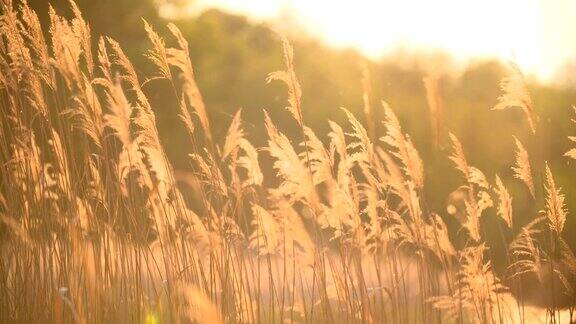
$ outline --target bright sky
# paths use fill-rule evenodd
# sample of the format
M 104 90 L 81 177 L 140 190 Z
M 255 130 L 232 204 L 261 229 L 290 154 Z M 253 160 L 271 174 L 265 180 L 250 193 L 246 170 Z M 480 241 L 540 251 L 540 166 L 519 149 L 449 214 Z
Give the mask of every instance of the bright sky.
M 378 57 L 401 46 L 408 49 L 438 49 L 447 51 L 461 61 L 476 57 L 495 57 L 505 60 L 515 60 L 528 74 L 534 74 L 542 80 L 552 81 L 552 76 L 569 60 L 576 58 L 576 0 L 356 0 L 352 1 L 336 0 L 192 0 L 194 11 L 214 7 L 238 14 L 246 15 L 255 20 L 278 21 L 287 16 L 309 33 L 322 39 L 330 45 L 341 47 L 355 47 L 371 57 Z

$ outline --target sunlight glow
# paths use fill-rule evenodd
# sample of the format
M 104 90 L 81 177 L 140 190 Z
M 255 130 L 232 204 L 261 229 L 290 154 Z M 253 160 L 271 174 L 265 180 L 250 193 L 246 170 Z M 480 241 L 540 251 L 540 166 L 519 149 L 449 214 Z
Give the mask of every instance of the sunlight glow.
M 576 38 L 572 32 L 576 19 L 576 1 L 566 0 L 441 0 L 432 1 L 412 0 L 381 1 L 367 0 L 346 1 L 272 0 L 195 0 L 190 7 L 191 12 L 213 7 L 248 16 L 253 19 L 281 22 L 288 19 L 302 27 L 309 33 L 322 39 L 331 45 L 341 47 L 353 47 L 374 58 L 400 47 L 406 49 L 445 50 L 459 60 L 465 60 L 476 57 L 494 57 L 517 62 L 524 70 L 544 80 L 549 78 L 570 58 L 576 54 Z

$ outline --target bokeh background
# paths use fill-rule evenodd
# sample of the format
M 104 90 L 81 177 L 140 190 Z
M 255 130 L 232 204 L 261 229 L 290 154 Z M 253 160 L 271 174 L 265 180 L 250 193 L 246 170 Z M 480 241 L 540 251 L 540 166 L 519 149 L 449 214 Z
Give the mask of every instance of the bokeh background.
M 571 33 L 559 18 L 545 35 L 546 28 L 537 30 L 540 43 L 519 43 L 519 48 L 529 52 L 510 53 L 509 59 L 518 58 L 519 65 L 525 69 L 534 106 L 539 118 L 536 135 L 532 135 L 520 109 L 491 111 L 500 94 L 499 81 L 510 72 L 505 55 L 498 55 L 503 39 L 494 37 L 494 47 L 481 33 L 462 36 L 461 44 L 474 44 L 475 40 L 489 46 L 479 48 L 476 56 L 473 49 L 451 50 L 450 46 L 411 46 L 404 43 L 380 45 L 378 36 L 387 30 L 371 30 L 368 23 L 364 27 L 374 43 L 354 43 L 353 38 L 329 36 L 328 27 L 299 22 L 305 9 L 286 8 L 272 15 L 265 11 L 250 15 L 250 7 L 232 7 L 224 2 L 210 2 L 134 0 L 76 0 L 94 35 L 106 35 L 118 40 L 144 77 L 153 73 L 143 54 L 149 47 L 141 16 L 170 42 L 166 25 L 170 21 L 175 22 L 188 40 L 197 81 L 206 103 L 216 139 L 222 141 L 234 113 L 241 107 L 248 136 L 254 144 L 263 145 L 266 140 L 262 110 L 266 109 L 294 142 L 301 141 L 299 133 L 286 110 L 286 90 L 281 83 L 266 84 L 267 73 L 283 68 L 282 53 L 278 33 L 286 34 L 294 45 L 296 71 L 303 89 L 302 103 L 305 123 L 315 130 L 321 139 L 326 139 L 329 119 L 345 125 L 345 117 L 339 107 L 346 107 L 363 120 L 362 77 L 363 65 L 371 75 L 371 99 L 375 116 L 377 133 L 382 134 L 380 99 L 388 102 L 399 118 L 405 132 L 409 133 L 425 163 L 426 181 L 424 196 L 432 209 L 441 212 L 447 223 L 452 222 L 446 212 L 446 197 L 463 182 L 447 157 L 450 151 L 447 132 L 455 133 L 462 142 L 470 163 L 484 171 L 492 182 L 497 173 L 511 191 L 518 224 L 522 224 L 533 218 L 543 206 L 543 201 L 533 201 L 520 181 L 513 179 L 510 167 L 514 162 L 514 135 L 523 142 L 531 155 L 538 196 L 542 198 L 542 173 L 545 161 L 549 162 L 558 184 L 566 195 L 569 210 L 576 211 L 576 163 L 563 156 L 570 148 L 569 135 L 576 135 L 572 105 L 576 103 L 575 70 L 569 59 L 576 41 L 570 42 Z M 171 102 L 163 84 L 154 83 L 144 89 L 151 95 L 161 137 L 176 169 L 189 170 L 190 162 L 183 147 L 191 144 L 177 116 L 177 102 Z M 482 16 L 469 24 L 485 21 L 486 35 L 496 34 L 502 25 L 529 33 L 535 28 L 525 14 L 532 12 L 512 5 L 510 14 L 496 14 L 491 18 L 501 23 L 495 31 L 488 16 Z M 443 110 L 438 144 L 434 144 L 423 77 L 437 77 Z M 434 9 L 415 6 L 403 17 L 408 23 L 423 24 L 417 20 L 426 18 L 428 24 L 445 19 L 446 15 L 434 17 Z M 29 0 L 30 4 L 47 24 L 48 0 Z M 574 215 L 569 215 L 566 225 L 566 237 L 574 250 L 576 243 Z M 341 18 L 339 28 L 352 34 L 361 32 L 354 27 L 358 20 Z M 70 16 L 68 0 L 50 0 L 51 5 L 61 14 Z M 466 27 L 466 19 L 457 19 L 454 24 L 438 29 L 440 33 Z M 485 221 L 487 227 L 498 220 L 493 209 Z M 325 15 L 331 15 L 330 7 L 327 3 Z M 531 50 L 540 50 L 536 59 Z M 563 11 L 553 6 L 545 10 Z M 439 13 L 447 8 L 436 8 Z M 518 34 L 522 39 L 531 37 Z

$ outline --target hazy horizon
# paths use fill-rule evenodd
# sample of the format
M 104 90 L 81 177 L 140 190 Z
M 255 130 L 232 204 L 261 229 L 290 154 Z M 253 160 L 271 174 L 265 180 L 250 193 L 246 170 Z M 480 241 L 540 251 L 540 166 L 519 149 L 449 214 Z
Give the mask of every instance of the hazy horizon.
M 576 56 L 576 37 L 568 33 L 576 20 L 576 3 L 565 0 L 531 0 L 527 1 L 515 0 L 506 1 L 490 0 L 479 3 L 468 0 L 462 1 L 442 0 L 431 3 L 413 0 L 383 4 L 366 0 L 355 1 L 354 10 L 349 10 L 346 3 L 330 3 L 330 14 L 326 14 L 324 1 L 278 0 L 261 1 L 257 0 L 238 1 L 226 0 L 190 0 L 183 13 L 193 16 L 209 9 L 216 8 L 227 12 L 246 16 L 253 21 L 271 23 L 281 30 L 297 28 L 333 47 L 356 49 L 370 58 L 380 58 L 399 49 L 407 51 L 444 52 L 453 57 L 456 62 L 465 63 L 481 58 L 516 62 L 525 72 L 541 81 L 555 83 L 560 72 L 566 75 L 566 68 L 572 65 Z M 164 15 L 174 14 L 169 8 L 164 8 Z

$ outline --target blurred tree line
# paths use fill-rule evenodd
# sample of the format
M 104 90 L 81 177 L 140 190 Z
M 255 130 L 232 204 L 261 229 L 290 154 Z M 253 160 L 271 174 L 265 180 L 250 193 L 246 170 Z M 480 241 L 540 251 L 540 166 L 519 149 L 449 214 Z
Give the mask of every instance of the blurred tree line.
M 499 82 L 507 73 L 507 66 L 495 61 L 480 61 L 472 63 L 463 73 L 439 75 L 439 84 L 443 110 L 439 146 L 434 146 L 429 112 L 423 80 L 430 72 L 429 63 L 441 65 L 450 58 L 435 54 L 412 54 L 399 51 L 382 59 L 367 63 L 371 76 L 371 100 L 377 134 L 382 135 L 380 99 L 387 101 L 397 114 L 405 132 L 409 133 L 424 161 L 427 178 L 425 195 L 433 210 L 444 211 L 446 196 L 464 182 L 447 157 L 451 150 L 448 140 L 448 130 L 457 135 L 463 144 L 470 163 L 484 171 L 491 182 L 498 173 L 514 198 L 515 213 L 525 222 L 533 218 L 543 206 L 543 201 L 532 202 L 529 194 L 518 180 L 513 179 L 510 168 L 514 162 L 514 135 L 520 139 L 531 154 L 538 195 L 543 196 L 542 172 L 544 161 L 549 161 L 558 184 L 566 195 L 569 209 L 576 212 L 576 164 L 562 155 L 571 148 L 567 136 L 576 134 L 571 105 L 576 103 L 575 89 L 554 87 L 531 82 L 530 89 L 535 108 L 540 117 L 537 135 L 532 135 L 520 110 L 491 111 L 500 93 Z M 267 73 L 283 68 L 281 45 L 277 36 L 267 25 L 250 23 L 246 18 L 212 10 L 195 17 L 174 21 L 188 40 L 197 80 L 204 97 L 216 139 L 222 142 L 232 116 L 238 108 L 243 108 L 242 115 L 248 135 L 256 145 L 265 145 L 262 109 L 266 109 L 279 124 L 280 129 L 285 132 L 296 142 L 301 141 L 298 129 L 286 110 L 286 89 L 279 83 L 265 84 Z M 314 129 L 321 139 L 326 139 L 329 119 L 348 127 L 340 107 L 350 108 L 362 121 L 362 65 L 365 60 L 360 53 L 350 50 L 334 50 L 306 37 L 291 37 L 295 50 L 295 66 L 303 91 L 302 103 L 305 123 Z M 152 74 L 151 67 L 143 56 L 149 45 L 141 17 L 145 18 L 170 44 L 172 40 L 165 26 L 168 22 L 157 14 L 160 2 L 148 0 L 76 0 L 86 20 L 90 23 L 94 37 L 106 35 L 118 40 L 143 76 Z M 176 103 L 164 98 L 165 85 L 156 84 L 147 88 L 156 112 L 160 132 L 168 153 L 176 168 L 185 169 L 189 167 L 188 137 L 177 116 Z M 37 11 L 47 27 L 48 0 L 29 0 L 30 5 Z M 51 5 L 61 14 L 70 14 L 68 0 L 52 0 Z M 566 225 L 567 231 L 574 234 L 575 215 L 570 215 Z M 574 247 L 576 239 L 568 237 Z

